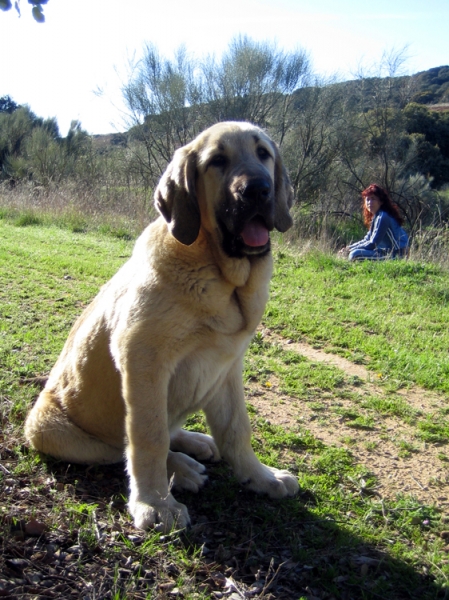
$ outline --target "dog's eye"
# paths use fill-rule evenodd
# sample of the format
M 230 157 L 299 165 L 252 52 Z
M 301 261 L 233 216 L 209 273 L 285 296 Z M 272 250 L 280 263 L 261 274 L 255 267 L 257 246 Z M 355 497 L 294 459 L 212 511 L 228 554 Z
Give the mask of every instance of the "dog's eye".
M 212 157 L 210 161 L 208 166 L 211 166 L 221 168 L 225 167 L 227 163 L 227 158 L 223 155 L 217 155 Z
M 257 150 L 257 154 L 259 158 L 263 161 L 267 160 L 270 158 L 272 158 L 270 153 L 263 147 L 258 147 Z

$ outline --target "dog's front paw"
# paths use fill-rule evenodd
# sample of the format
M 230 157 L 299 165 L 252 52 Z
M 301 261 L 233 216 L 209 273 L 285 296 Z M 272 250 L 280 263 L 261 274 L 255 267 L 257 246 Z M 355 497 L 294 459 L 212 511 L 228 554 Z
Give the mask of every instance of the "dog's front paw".
M 169 533 L 172 529 L 182 529 L 186 527 L 190 524 L 190 519 L 186 506 L 176 501 L 170 493 L 167 498 L 163 500 L 151 500 L 151 502 L 130 499 L 128 506 L 129 511 L 134 520 L 134 524 L 136 528 L 145 530 L 152 527 L 165 533 Z
M 169 479 L 173 476 L 173 487 L 187 490 L 196 493 L 203 486 L 207 479 L 206 468 L 194 459 L 183 453 L 170 451 L 168 455 L 167 464 L 167 471 Z
M 299 485 L 297 479 L 288 470 L 281 470 L 263 465 L 261 465 L 262 469 L 252 477 L 241 482 L 246 488 L 259 493 L 265 493 L 272 498 L 282 498 L 286 496 L 293 496 L 299 491 Z

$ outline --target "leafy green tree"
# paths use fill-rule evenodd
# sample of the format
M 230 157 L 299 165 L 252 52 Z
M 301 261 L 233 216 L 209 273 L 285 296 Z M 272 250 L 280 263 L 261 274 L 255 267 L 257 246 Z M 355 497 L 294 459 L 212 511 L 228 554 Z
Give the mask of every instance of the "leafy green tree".
M 58 184 L 65 180 L 78 174 L 77 164 L 83 160 L 85 155 L 89 153 L 91 145 L 91 138 L 81 127 L 79 121 L 72 121 L 69 132 L 65 139 L 55 135 L 51 128 L 46 127 L 46 122 L 39 126 L 34 128 L 25 145 L 24 152 L 28 167 L 28 171 L 34 182 L 40 185 L 47 186 L 51 184 Z
M 91 138 L 81 127 L 79 121 L 73 121 L 67 137 L 61 138 L 57 122 L 55 118 L 44 119 L 35 115 L 27 106 L 19 107 L 9 97 L 5 97 L 0 105 L 5 108 L 0 113 L 0 178 L 16 181 L 23 179 L 30 179 L 38 184 L 47 186 L 53 183 L 59 183 L 65 178 L 72 176 L 77 172 L 77 162 L 91 151 Z
M 404 110 L 405 122 L 405 128 L 416 146 L 417 150 L 415 165 L 416 170 L 430 178 L 432 187 L 439 188 L 444 184 L 449 182 L 449 113 L 431 111 L 425 106 L 411 102 Z
M 35 123 L 36 117 L 28 107 L 24 106 L 17 109 L 12 112 L 0 112 L 0 174 L 5 172 L 6 158 L 18 155 L 23 147 L 25 139 L 30 135 Z
M 42 127 L 34 128 L 25 145 L 24 152 L 24 158 L 26 158 L 28 173 L 35 183 L 46 186 L 53 182 L 60 182 L 64 174 L 66 158 L 65 153 L 61 151 L 60 145 L 49 132 Z
M 0 98 L 0 113 L 8 113 L 10 114 L 16 110 L 21 107 L 18 104 L 13 101 L 9 95 L 7 95 Z
M 446 65 L 433 68 L 423 72 L 419 73 L 414 76 L 418 90 L 412 98 L 413 102 L 427 104 L 445 103 L 449 102 L 449 66 Z

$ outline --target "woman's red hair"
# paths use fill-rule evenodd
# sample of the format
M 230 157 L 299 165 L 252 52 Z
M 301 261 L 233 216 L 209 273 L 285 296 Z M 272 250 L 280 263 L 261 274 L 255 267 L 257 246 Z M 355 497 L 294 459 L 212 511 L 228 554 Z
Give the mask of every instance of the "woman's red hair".
M 374 216 L 366 207 L 365 198 L 369 196 L 375 196 L 381 203 L 380 209 L 386 212 L 397 221 L 399 225 L 403 225 L 403 220 L 400 214 L 398 206 L 391 200 L 386 190 L 376 184 L 372 184 L 360 193 L 363 199 L 363 221 L 367 228 L 369 228 L 374 217 Z

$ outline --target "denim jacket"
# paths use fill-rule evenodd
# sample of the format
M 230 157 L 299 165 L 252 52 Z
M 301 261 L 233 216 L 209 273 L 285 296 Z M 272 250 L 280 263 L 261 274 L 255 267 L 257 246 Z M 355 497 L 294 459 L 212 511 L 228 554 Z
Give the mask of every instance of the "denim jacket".
M 399 225 L 395 218 L 391 216 L 386 212 L 380 209 L 375 216 L 372 222 L 369 230 L 365 237 L 360 241 L 354 243 L 349 246 L 350 250 L 359 249 L 373 250 L 378 249 L 387 252 L 393 252 L 408 249 L 408 236 L 404 229 Z

